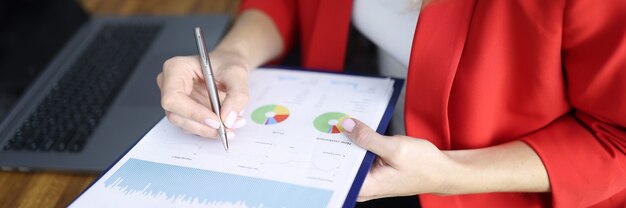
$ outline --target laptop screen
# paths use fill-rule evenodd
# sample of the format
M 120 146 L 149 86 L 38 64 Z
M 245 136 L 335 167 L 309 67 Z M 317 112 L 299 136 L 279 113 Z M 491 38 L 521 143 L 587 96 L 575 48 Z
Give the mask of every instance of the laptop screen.
M 75 0 L 1 0 L 0 5 L 0 110 L 0 120 L 24 91 L 76 31 L 84 23 L 88 20 L 88 15 Z

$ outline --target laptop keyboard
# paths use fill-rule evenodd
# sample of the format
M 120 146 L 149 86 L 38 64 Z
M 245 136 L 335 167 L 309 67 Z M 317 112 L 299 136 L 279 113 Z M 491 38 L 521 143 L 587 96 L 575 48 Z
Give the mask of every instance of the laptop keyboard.
M 80 152 L 88 141 L 88 139 L 98 125 L 129 76 L 160 30 L 160 25 L 130 24 L 116 24 L 102 27 L 93 40 L 63 76 L 53 87 L 43 100 L 22 124 L 2 149 L 6 151 L 39 151 Z

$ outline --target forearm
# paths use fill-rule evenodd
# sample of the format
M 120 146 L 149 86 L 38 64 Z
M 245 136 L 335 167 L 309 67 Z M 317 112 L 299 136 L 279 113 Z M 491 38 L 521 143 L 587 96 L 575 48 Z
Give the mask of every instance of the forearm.
M 264 13 L 257 10 L 245 10 L 237 19 L 233 26 L 224 38 L 218 45 L 215 50 L 224 52 L 233 53 L 242 56 L 246 60 L 249 68 L 253 69 L 279 56 L 282 52 L 284 43 L 279 34 L 278 30 L 270 18 Z
M 550 186 L 548 176 L 544 166 L 541 160 L 531 147 L 520 141 L 516 141 L 486 148 L 467 150 L 460 150 L 444 151 L 445 154 L 452 159 L 452 166 L 447 176 L 443 181 L 441 194 L 463 194 L 497 192 L 550 192 Z

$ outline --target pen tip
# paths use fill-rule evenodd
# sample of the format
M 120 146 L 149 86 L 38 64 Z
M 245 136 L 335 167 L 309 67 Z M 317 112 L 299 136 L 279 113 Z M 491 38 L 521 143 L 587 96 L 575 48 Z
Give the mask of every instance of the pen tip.
M 221 132 L 220 133 L 220 138 L 222 142 L 223 146 L 226 151 L 229 149 L 229 145 L 227 133 L 224 129 L 225 128 L 220 128 Z

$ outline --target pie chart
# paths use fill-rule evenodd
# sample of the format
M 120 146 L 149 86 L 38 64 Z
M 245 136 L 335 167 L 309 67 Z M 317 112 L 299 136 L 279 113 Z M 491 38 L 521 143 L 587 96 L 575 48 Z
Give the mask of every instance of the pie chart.
M 321 132 L 324 133 L 334 134 L 343 132 L 343 126 L 342 128 L 341 123 L 345 118 L 349 118 L 349 116 L 343 113 L 337 112 L 328 112 L 323 114 L 322 114 L 315 118 L 313 124 L 316 129 Z
M 276 105 L 272 104 L 273 105 L 268 105 L 262 106 L 258 108 L 253 111 L 251 116 L 253 121 L 259 124 L 264 125 L 271 125 L 281 123 L 289 117 L 289 110 L 285 107 L 280 105 Z

